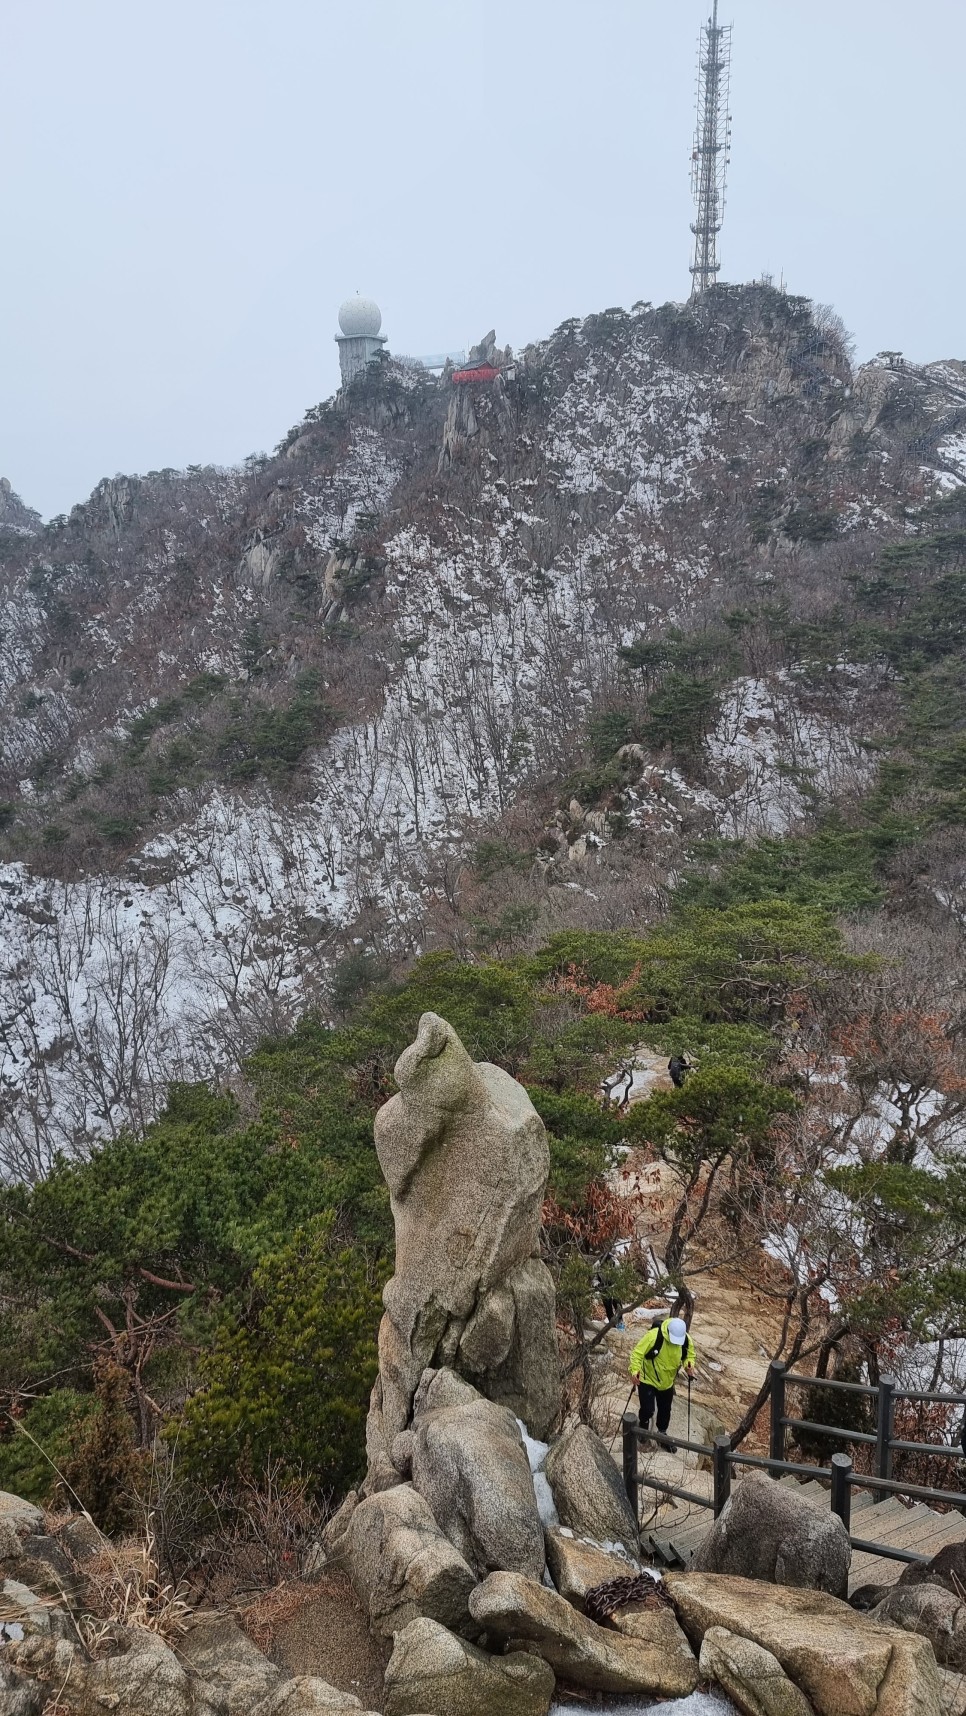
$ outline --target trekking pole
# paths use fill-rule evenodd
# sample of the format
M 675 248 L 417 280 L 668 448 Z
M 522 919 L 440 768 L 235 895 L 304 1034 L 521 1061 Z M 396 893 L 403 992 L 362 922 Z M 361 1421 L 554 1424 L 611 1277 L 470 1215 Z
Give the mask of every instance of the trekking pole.
M 689 1372 L 687 1379 L 687 1438 L 689 1442 L 691 1438 L 691 1398 L 692 1378 Z
M 632 1381 L 631 1388 L 617 1426 L 609 1446 L 608 1452 L 612 1451 L 618 1435 L 621 1431 L 623 1418 L 624 1414 L 629 1410 L 631 1401 L 635 1391 L 636 1383 Z

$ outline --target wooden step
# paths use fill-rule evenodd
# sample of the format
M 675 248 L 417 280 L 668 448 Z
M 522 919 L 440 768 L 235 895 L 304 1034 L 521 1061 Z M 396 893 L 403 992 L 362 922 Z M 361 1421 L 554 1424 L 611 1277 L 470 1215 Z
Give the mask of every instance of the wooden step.
M 883 1538 L 894 1525 L 900 1525 L 909 1519 L 910 1510 L 899 1501 L 893 1498 L 864 1513 L 861 1531 L 854 1531 L 853 1535 L 868 1537 Z
M 950 1515 L 933 1514 L 932 1508 L 900 1508 L 895 1512 L 885 1512 L 885 1508 L 876 1507 L 861 1515 L 861 1527 L 853 1532 L 853 1538 L 874 1538 L 883 1543 L 893 1543 L 904 1547 L 908 1543 L 910 1548 L 916 1544 L 939 1535 L 945 1536 L 950 1528 L 956 1535 L 956 1524 L 952 1524 Z M 959 1526 L 966 1526 L 966 1522 L 959 1520 Z
M 882 1531 L 882 1541 L 889 1546 L 904 1549 L 930 1559 L 944 1544 L 966 1541 L 966 1521 L 956 1516 L 946 1516 L 947 1524 L 942 1524 L 943 1516 L 934 1515 L 932 1523 L 927 1519 L 914 1522 L 907 1526 Z M 853 1589 L 864 1583 L 894 1583 L 900 1576 L 906 1563 L 879 1556 L 870 1551 L 854 1554 L 850 1582 Z M 867 1528 L 865 1524 L 856 1535 L 875 1537 L 879 1535 L 871 1530 L 871 1519 Z
M 670 1540 L 679 1552 L 682 1547 L 694 1549 L 706 1538 L 711 1522 L 696 1521 L 689 1526 L 677 1530 L 671 1534 Z
M 904 1548 L 919 1554 L 930 1556 L 945 1543 L 961 1541 L 966 1537 L 966 1521 L 950 1516 L 930 1515 L 927 1509 L 925 1518 L 910 1521 L 891 1528 L 882 1534 L 882 1540 L 891 1546 Z M 870 1537 L 880 1534 L 870 1532 Z

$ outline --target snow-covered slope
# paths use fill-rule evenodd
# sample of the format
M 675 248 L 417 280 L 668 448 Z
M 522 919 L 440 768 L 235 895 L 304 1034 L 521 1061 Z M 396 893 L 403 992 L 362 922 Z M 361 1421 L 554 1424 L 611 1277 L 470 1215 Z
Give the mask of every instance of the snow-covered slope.
M 935 455 L 907 448 L 890 381 L 853 379 L 842 346 L 816 330 L 807 305 L 766 288 L 724 289 L 696 309 L 640 307 L 568 324 L 518 362 L 514 378 L 467 393 L 388 365 L 345 398 L 311 412 L 274 457 L 231 472 L 199 469 L 104 481 L 85 505 L 31 537 L 11 532 L 0 559 L 5 864 L 0 869 L 0 1113 L 11 1171 L 41 1173 L 53 1147 L 72 1149 L 151 1112 L 169 1079 L 230 1068 L 259 1032 L 285 1023 L 322 994 L 333 960 L 356 947 L 420 948 L 429 904 L 487 820 L 507 815 L 523 795 L 560 793 L 583 758 L 588 712 L 605 706 L 620 675 L 619 650 L 758 588 L 810 553 L 808 535 L 868 555 L 869 532 L 902 535 L 909 511 L 952 478 L 954 428 L 941 415 Z M 856 791 L 870 776 L 862 732 L 881 688 L 847 662 L 822 685 L 794 663 L 734 677 L 694 770 L 633 747 L 625 759 L 623 812 L 632 826 L 742 833 L 789 828 L 817 797 Z M 220 732 L 290 708 L 307 677 L 327 708 L 327 739 L 301 745 L 282 773 L 230 766 Z M 574 865 L 609 836 L 606 812 L 586 821 L 580 805 L 556 820 L 546 843 L 551 865 Z M 933 400 L 960 384 L 947 364 L 901 385 Z M 182 767 L 185 735 L 217 762 Z

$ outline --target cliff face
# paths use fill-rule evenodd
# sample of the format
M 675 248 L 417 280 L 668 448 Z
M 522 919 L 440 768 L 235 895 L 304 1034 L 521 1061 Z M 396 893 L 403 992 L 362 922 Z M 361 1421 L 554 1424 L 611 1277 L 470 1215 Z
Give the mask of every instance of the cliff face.
M 637 306 L 566 324 L 495 382 L 457 389 L 382 363 L 337 401 L 311 411 L 274 456 L 231 472 L 205 468 L 105 480 L 83 506 L 45 527 L 4 490 L 0 495 L 0 690 L 4 945 L 0 975 L 0 1100 L 29 1172 L 55 1139 L 71 1146 L 149 1112 L 170 1076 L 203 1074 L 320 995 L 340 954 L 425 946 L 429 906 L 445 894 L 482 825 L 517 815 L 533 825 L 562 922 L 592 885 L 579 867 L 612 837 L 615 801 L 567 784 L 587 762 L 588 731 L 609 720 L 623 680 L 620 651 L 638 640 L 707 629 L 767 598 L 830 609 L 846 571 L 868 565 L 882 542 L 902 539 L 919 508 L 966 476 L 964 366 L 890 367 L 885 359 L 853 375 L 839 331 L 804 302 L 756 287 L 718 290 L 695 308 Z M 620 816 L 646 838 L 649 885 L 663 885 L 687 833 L 785 829 L 819 796 L 853 793 L 869 773 L 860 740 L 889 702 L 865 667 L 803 686 L 793 668 L 751 673 L 747 648 L 688 767 L 661 741 L 624 746 Z
M 40 515 L 26 505 L 13 490 L 9 479 L 0 476 L 0 532 L 25 536 L 33 535 L 41 528 L 42 522 Z

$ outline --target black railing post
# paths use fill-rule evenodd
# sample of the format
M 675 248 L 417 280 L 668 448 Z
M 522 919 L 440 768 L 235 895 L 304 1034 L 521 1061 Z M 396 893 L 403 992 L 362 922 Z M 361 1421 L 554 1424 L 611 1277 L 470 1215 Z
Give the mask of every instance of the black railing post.
M 831 1456 L 831 1511 L 841 1519 L 847 1532 L 850 1532 L 851 1500 L 851 1477 L 854 1463 L 848 1454 L 836 1453 Z
M 770 1459 L 784 1461 L 785 1457 L 785 1381 L 787 1366 L 781 1361 L 776 1360 L 771 1362 L 771 1400 Z
M 639 1442 L 638 1434 L 639 1424 L 638 1415 L 633 1412 L 627 1412 L 622 1415 L 623 1457 L 623 1477 L 625 1490 L 636 1521 L 639 1521 L 638 1450 Z
M 841 1519 L 847 1535 L 850 1535 L 851 1491 L 850 1481 L 852 1473 L 852 1461 L 850 1456 L 842 1453 L 834 1453 L 831 1458 L 831 1511 Z M 849 1578 L 847 1565 L 843 1572 L 842 1587 L 836 1595 L 847 1600 Z
M 884 1479 L 892 1479 L 892 1443 L 894 1427 L 894 1409 L 896 1382 L 892 1377 L 884 1376 L 879 1379 L 876 1452 L 876 1475 Z M 877 1504 L 888 1498 L 885 1493 L 876 1490 L 872 1501 Z
M 715 1438 L 712 1457 L 713 1475 L 713 1509 L 715 1519 L 720 1515 L 730 1496 L 731 1484 L 731 1444 L 729 1435 L 723 1434 Z

